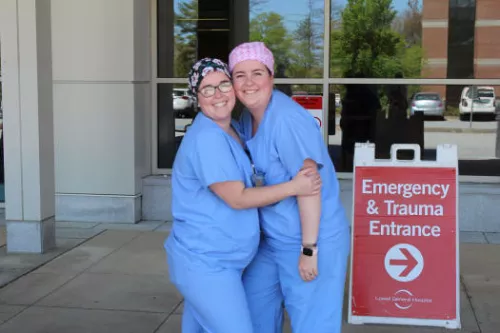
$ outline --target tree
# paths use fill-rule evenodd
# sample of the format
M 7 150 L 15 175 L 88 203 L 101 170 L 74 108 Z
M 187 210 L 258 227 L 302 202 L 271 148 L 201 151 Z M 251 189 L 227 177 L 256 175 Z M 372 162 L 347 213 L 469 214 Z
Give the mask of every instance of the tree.
M 256 14 L 260 12 L 263 6 L 267 4 L 270 1 L 268 0 L 250 0 L 249 4 L 250 8 L 250 12 Z
M 408 0 L 408 9 L 404 13 L 404 23 L 403 34 L 408 45 L 421 45 L 422 37 L 422 7 L 419 0 Z
M 258 15 L 250 21 L 250 41 L 261 41 L 271 48 L 273 52 L 276 64 L 284 64 L 288 63 L 292 42 L 284 23 L 284 19 L 280 14 L 273 12 L 266 12 Z
M 332 1 L 331 6 L 330 14 L 331 20 L 331 27 L 332 29 L 340 27 L 341 19 L 342 12 L 343 8 L 341 4 L 337 2 Z
M 334 57 L 338 57 L 343 74 L 348 76 L 379 77 L 394 77 L 397 72 L 402 72 L 402 65 L 399 58 L 403 44 L 402 37 L 391 28 L 396 12 L 392 7 L 392 0 L 349 0 L 342 14 L 341 29 L 331 35 L 337 39 L 334 51 Z
M 292 58 L 292 63 L 291 70 L 294 77 L 322 77 L 323 33 L 323 9 L 315 9 L 313 0 L 309 0 L 308 7 L 308 12 L 305 17 L 305 18 L 300 21 L 294 33 L 294 50 Z
M 176 77 L 187 77 L 189 71 L 191 67 L 197 59 L 197 47 L 196 49 L 197 38 L 196 34 L 198 13 L 198 0 L 192 0 L 188 2 L 179 2 L 179 11 L 175 13 L 175 27 L 174 68 Z
M 400 33 L 404 41 L 405 47 L 401 48 L 400 55 L 404 76 L 408 78 L 419 78 L 422 74 L 423 63 L 425 62 L 424 52 L 422 46 L 422 7 L 419 0 L 407 0 L 408 7 L 402 14 L 397 17 L 393 23 L 393 29 L 399 33 Z
M 405 41 L 408 46 L 421 45 L 422 37 L 422 7 L 420 3 L 421 0 L 408 0 L 408 6 L 406 10 L 397 17 L 394 21 L 393 25 L 393 29 L 399 33 L 404 37 Z

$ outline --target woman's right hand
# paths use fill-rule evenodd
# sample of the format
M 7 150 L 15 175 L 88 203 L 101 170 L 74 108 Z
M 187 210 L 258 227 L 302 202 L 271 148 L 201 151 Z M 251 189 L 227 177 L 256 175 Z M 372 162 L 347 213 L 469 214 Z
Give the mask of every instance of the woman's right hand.
M 294 186 L 295 191 L 295 195 L 300 196 L 307 196 L 319 194 L 321 189 L 322 184 L 320 176 L 316 169 L 312 168 L 304 168 L 298 172 L 296 176 L 291 181 Z

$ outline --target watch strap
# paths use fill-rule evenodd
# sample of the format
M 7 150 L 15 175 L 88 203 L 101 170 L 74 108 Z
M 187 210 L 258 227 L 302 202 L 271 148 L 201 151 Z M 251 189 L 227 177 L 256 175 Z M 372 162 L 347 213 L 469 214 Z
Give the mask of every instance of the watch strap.
M 318 251 L 318 250 L 317 246 L 306 246 L 302 245 L 301 248 L 301 253 L 304 255 L 309 256 L 313 256 L 317 255 Z

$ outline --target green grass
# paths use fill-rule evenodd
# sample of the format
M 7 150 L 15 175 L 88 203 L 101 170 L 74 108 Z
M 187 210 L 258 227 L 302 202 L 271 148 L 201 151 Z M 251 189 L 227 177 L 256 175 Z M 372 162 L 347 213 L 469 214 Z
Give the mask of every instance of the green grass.
M 459 108 L 457 107 L 447 106 L 445 111 L 444 114 L 446 116 L 456 116 L 458 117 L 460 113 L 459 112 Z

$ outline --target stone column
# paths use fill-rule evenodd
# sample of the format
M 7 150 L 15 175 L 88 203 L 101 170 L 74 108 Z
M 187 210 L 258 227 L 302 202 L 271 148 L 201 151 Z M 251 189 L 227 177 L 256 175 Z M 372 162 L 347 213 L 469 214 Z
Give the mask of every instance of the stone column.
M 7 234 L 7 252 L 42 253 L 55 246 L 55 187 L 54 164 L 53 114 L 51 34 L 51 0 L 1 0 L 0 5 L 0 33 L 3 74 L 4 144 Z
M 141 217 L 142 178 L 151 172 L 151 0 L 52 0 L 54 107 L 54 118 L 56 189 L 56 219 L 62 222 L 72 221 L 122 223 L 137 223 Z

